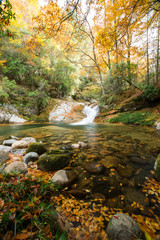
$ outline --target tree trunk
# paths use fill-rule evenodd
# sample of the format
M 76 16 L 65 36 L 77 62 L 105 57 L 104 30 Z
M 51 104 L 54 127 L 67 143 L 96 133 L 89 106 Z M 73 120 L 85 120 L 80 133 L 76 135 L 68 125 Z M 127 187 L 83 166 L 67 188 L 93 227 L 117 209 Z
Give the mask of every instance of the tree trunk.
M 148 26 L 148 12 L 147 14 L 147 76 L 146 77 L 147 81 L 147 85 L 149 85 L 149 49 L 148 36 L 148 29 L 149 31 Z
M 158 33 L 157 31 L 158 36 L 156 37 L 158 37 L 157 42 L 157 57 L 156 70 L 156 83 L 158 83 L 159 77 L 160 73 L 159 75 L 159 43 L 160 39 L 159 35 L 160 35 L 159 31 L 160 27 L 159 20 L 159 16 L 158 18 Z

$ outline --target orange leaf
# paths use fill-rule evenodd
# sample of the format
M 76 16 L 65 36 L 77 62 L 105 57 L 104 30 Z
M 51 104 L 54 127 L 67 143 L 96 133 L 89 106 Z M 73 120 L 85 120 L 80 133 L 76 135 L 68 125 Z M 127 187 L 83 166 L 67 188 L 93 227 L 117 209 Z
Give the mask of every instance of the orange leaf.
M 4 200 L 2 199 L 0 199 L 0 210 L 3 208 L 4 204 Z

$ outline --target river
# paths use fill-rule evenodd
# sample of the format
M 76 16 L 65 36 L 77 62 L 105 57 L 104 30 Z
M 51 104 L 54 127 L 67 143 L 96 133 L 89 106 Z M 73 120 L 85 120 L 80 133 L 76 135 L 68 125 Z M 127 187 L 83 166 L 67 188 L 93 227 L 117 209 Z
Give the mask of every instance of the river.
M 150 174 L 150 170 L 153 170 L 154 163 L 157 156 L 160 151 L 160 135 L 154 128 L 150 127 L 135 126 L 115 124 L 97 124 L 77 125 L 79 126 L 63 123 L 44 123 L 40 123 L 1 125 L 0 128 L 0 138 L 1 144 L 10 134 L 20 138 L 28 136 L 35 137 L 38 141 L 42 141 L 47 148 L 64 148 L 79 141 L 87 143 L 89 148 L 76 151 L 77 156 L 72 162 L 71 167 L 79 173 L 79 178 L 77 184 L 77 188 L 82 190 L 86 189 L 93 194 L 99 194 L 103 199 L 103 195 L 107 200 L 107 206 L 125 208 L 127 212 L 131 210 L 130 205 L 138 199 L 138 202 L 143 205 L 144 203 L 144 195 L 141 191 L 141 185 Z M 102 173 L 97 175 L 86 171 L 85 164 L 89 164 L 94 161 L 95 162 L 105 164 L 106 170 Z M 120 197 L 126 196 L 126 201 L 120 202 Z M 106 177 L 108 178 L 108 182 L 106 184 Z M 113 199 L 117 199 L 114 202 Z M 114 174 L 112 174 L 114 169 Z

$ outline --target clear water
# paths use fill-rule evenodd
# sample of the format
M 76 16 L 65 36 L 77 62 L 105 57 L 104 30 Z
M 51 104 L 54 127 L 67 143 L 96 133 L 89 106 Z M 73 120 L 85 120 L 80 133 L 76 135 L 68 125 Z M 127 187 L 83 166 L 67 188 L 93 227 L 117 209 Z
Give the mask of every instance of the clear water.
M 28 136 L 35 137 L 37 141 L 41 141 L 45 144 L 47 148 L 58 148 L 70 145 L 79 141 L 87 143 L 90 148 L 79 150 L 78 154 L 85 154 L 87 159 L 75 159 L 72 164 L 72 168 L 79 172 L 79 181 L 76 185 L 80 188 L 91 189 L 91 192 L 103 194 L 108 197 L 107 204 L 111 204 L 111 208 L 114 201 L 108 200 L 112 198 L 116 198 L 115 203 L 118 207 L 120 202 L 119 198 L 121 194 L 126 196 L 128 199 L 122 207 L 127 207 L 130 209 L 131 202 L 141 199 L 141 205 L 144 199 L 138 188 L 132 183 L 138 181 L 140 175 L 148 174 L 153 167 L 156 157 L 160 151 L 160 135 L 154 128 L 148 127 L 107 124 L 95 124 L 95 123 L 84 125 L 73 125 L 62 123 L 52 124 L 54 123 L 31 123 L 33 124 L 9 125 L 0 125 L 0 140 L 1 144 L 10 134 L 20 138 Z M 132 177 L 126 178 L 120 177 L 118 184 L 122 182 L 123 186 L 119 193 L 113 191 L 113 196 L 107 196 L 108 190 L 106 182 L 102 181 L 110 174 L 106 171 L 102 174 L 98 175 L 92 174 L 84 170 L 84 164 L 93 161 L 99 162 L 106 158 L 109 154 L 110 157 L 117 157 L 124 165 L 124 169 L 127 166 L 132 167 L 134 173 Z M 140 157 L 142 159 L 146 159 L 147 163 L 146 165 L 130 162 L 130 156 Z M 90 182 L 86 181 L 93 181 L 94 188 L 90 187 Z M 115 179 L 119 175 L 116 173 Z M 99 185 L 99 180 L 102 184 Z

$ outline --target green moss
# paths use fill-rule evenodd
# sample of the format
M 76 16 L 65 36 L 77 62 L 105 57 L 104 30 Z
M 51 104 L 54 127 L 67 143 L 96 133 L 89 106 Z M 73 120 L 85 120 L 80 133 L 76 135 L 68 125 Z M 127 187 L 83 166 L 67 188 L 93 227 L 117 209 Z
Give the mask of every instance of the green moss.
M 127 124 L 132 124 L 141 125 L 152 126 L 154 123 L 156 119 L 155 120 L 155 115 L 150 113 L 143 112 L 139 112 L 131 113 L 127 112 L 129 113 L 121 113 L 117 116 L 114 117 L 109 120 L 110 123 L 114 123 L 121 122 Z
M 41 157 L 40 158 L 37 162 L 37 164 L 39 168 L 40 169 L 44 171 L 56 171 L 62 169 L 67 166 L 67 165 L 69 162 L 71 158 L 69 154 L 53 154 L 47 155 L 47 154 Z
M 26 151 L 26 153 L 33 152 L 35 152 L 40 155 L 46 152 L 47 150 L 44 146 L 43 144 L 39 143 L 35 142 L 37 143 L 31 143 L 28 147 Z

